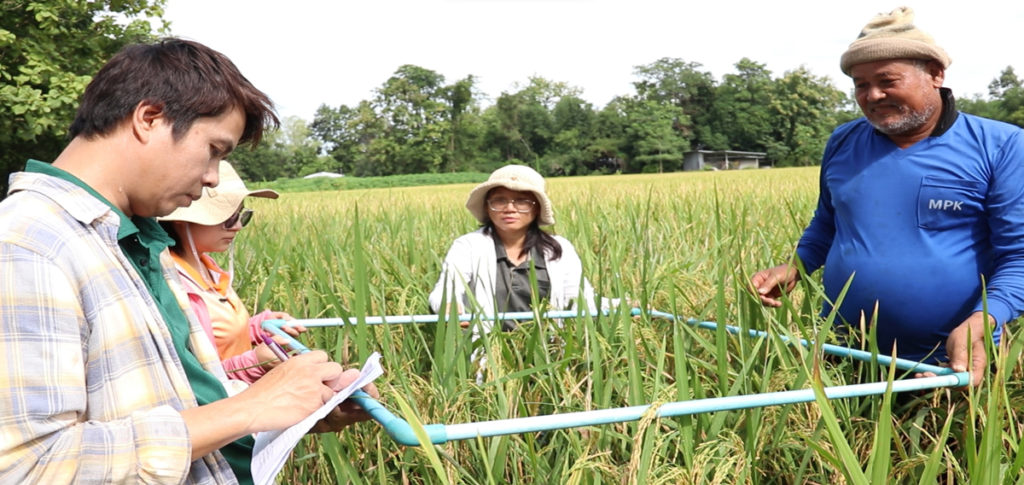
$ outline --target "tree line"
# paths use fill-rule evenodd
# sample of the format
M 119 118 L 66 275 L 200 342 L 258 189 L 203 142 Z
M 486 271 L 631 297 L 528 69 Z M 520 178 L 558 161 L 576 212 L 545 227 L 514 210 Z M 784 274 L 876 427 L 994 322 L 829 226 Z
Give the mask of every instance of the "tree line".
M 577 175 L 618 172 L 627 173 L 676 171 L 682 168 L 684 153 L 694 149 L 760 151 L 780 166 L 816 164 L 828 135 L 837 123 L 857 116 L 848 96 L 824 79 L 801 67 L 775 78 L 765 65 L 745 58 L 736 63 L 736 73 L 724 75 L 720 83 L 698 63 L 672 57 L 635 67 L 635 94 L 619 96 L 600 109 L 581 98 L 581 88 L 536 76 L 489 102 L 477 88 L 473 75 L 448 83 L 440 73 L 419 66 L 403 65 L 373 93 L 373 97 L 354 106 L 320 106 L 309 124 L 287 119 L 280 136 L 254 150 L 232 155 L 246 176 L 261 181 L 325 171 L 361 176 L 472 171 L 487 172 L 507 163 L 524 163 L 547 175 Z
M 403 65 L 373 93 L 373 97 L 354 106 L 320 106 L 311 122 L 294 119 L 286 120 L 285 129 L 256 150 L 232 155 L 247 177 L 261 181 L 325 171 L 361 176 L 472 171 L 487 172 L 507 163 L 526 163 L 546 175 L 580 175 L 611 172 L 644 173 L 681 170 L 685 151 L 696 150 L 730 150 L 764 152 L 776 166 L 817 165 L 830 132 L 839 124 L 862 116 L 851 95 L 843 92 L 827 78 L 816 76 L 802 67 L 775 76 L 762 64 L 744 57 L 719 81 L 699 64 L 676 58 L 664 58 L 635 68 L 635 94 L 619 96 L 599 110 L 581 98 L 582 89 L 536 76 L 490 102 L 477 90 L 473 75 L 448 84 L 442 74 L 419 66 Z M 987 98 L 979 94 L 957 101 L 960 110 L 1024 126 L 1024 83 L 1009 66 L 990 84 Z
M 547 176 L 680 171 L 685 152 L 693 150 L 730 150 L 764 152 L 776 166 L 817 165 L 829 133 L 838 124 L 861 116 L 851 96 L 830 81 L 801 67 L 775 75 L 762 64 L 743 57 L 719 80 L 698 63 L 678 58 L 664 58 L 634 68 L 634 94 L 618 96 L 601 108 L 583 100 L 581 88 L 536 76 L 491 100 L 479 90 L 473 75 L 450 82 L 440 73 L 416 65 L 403 65 L 358 105 L 320 106 L 311 121 L 289 117 L 255 149 L 240 148 L 230 157 L 246 179 L 261 181 L 289 178 L 325 171 L 357 176 L 488 171 L 508 163 L 526 163 Z M 89 2 L 36 2 L 25 0 L 0 0 L 0 166 L 4 171 L 0 186 L 6 194 L 7 173 L 21 169 L 28 157 L 51 161 L 61 150 L 79 98 L 94 71 L 126 43 L 152 40 L 170 32 L 161 18 L 164 0 L 132 0 Z M 960 110 L 1024 126 L 1024 83 L 1009 66 L 990 84 L 988 94 L 957 100 Z

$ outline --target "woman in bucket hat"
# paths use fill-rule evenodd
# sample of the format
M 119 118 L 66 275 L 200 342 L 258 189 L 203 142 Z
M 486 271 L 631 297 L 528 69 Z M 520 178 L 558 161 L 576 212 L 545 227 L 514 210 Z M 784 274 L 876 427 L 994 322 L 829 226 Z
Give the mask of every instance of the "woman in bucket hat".
M 176 243 L 170 250 L 191 306 L 216 348 L 230 377 L 252 383 L 280 362 L 263 341 L 262 321 L 269 319 L 293 319 L 289 314 L 267 310 L 251 317 L 249 313 L 232 287 L 233 273 L 233 257 L 229 257 L 229 271 L 222 270 L 207 253 L 233 251 L 233 241 L 238 232 L 249 223 L 253 215 L 252 209 L 245 208 L 243 202 L 246 197 L 277 198 L 280 194 L 268 189 L 250 191 L 228 161 L 221 161 L 219 167 L 219 183 L 216 187 L 204 189 L 202 197 L 191 204 L 159 219 L 161 224 Z M 306 330 L 300 326 L 282 328 L 294 336 Z
M 482 224 L 478 230 L 461 236 L 454 241 L 443 263 L 441 275 L 429 297 L 431 308 L 435 311 L 441 310 L 442 300 L 458 305 L 459 312 L 480 311 L 490 315 L 502 312 L 530 311 L 532 298 L 549 301 L 553 308 L 566 309 L 582 294 L 589 312 L 596 313 L 593 288 L 583 276 L 581 261 L 572 244 L 565 238 L 545 232 L 540 227 L 555 224 L 553 207 L 545 191 L 545 181 L 535 170 L 521 165 L 507 165 L 493 172 L 487 181 L 478 185 L 470 193 L 465 207 Z M 531 266 L 536 274 L 538 295 L 533 295 L 530 282 Z M 504 330 L 514 330 L 515 322 L 506 321 L 501 325 Z M 484 322 L 485 330 L 490 330 L 490 322 Z

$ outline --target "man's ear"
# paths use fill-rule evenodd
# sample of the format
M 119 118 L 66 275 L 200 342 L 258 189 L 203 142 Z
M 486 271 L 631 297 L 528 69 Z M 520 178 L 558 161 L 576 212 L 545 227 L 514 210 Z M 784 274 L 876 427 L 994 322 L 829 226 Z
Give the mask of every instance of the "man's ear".
M 926 66 L 926 70 L 932 79 L 933 87 L 937 89 L 943 86 L 944 80 L 944 74 L 945 70 L 941 64 L 934 60 L 929 60 Z
M 141 101 L 134 109 L 131 116 L 131 124 L 133 136 L 143 143 L 147 143 L 151 138 L 155 130 L 167 121 L 163 111 L 163 106 L 154 104 L 147 101 Z

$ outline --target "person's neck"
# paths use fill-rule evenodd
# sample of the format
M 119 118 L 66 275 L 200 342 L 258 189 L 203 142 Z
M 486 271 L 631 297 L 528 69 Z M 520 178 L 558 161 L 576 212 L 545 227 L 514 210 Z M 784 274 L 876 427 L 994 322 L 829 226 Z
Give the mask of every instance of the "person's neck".
M 902 149 L 905 149 L 929 137 L 937 125 L 939 113 L 935 113 L 927 123 L 918 129 L 911 132 L 894 135 L 887 135 L 893 143 Z
M 176 250 L 177 253 L 188 266 L 195 271 L 209 278 L 210 276 L 205 264 L 201 261 L 199 252 L 192 249 L 186 237 L 182 237 L 181 247 Z
M 527 232 L 526 230 L 512 232 L 508 231 L 502 231 L 495 229 L 505 249 L 507 257 L 517 266 L 527 259 L 528 254 L 523 251 L 525 243 Z
M 51 164 L 67 172 L 81 180 L 129 217 L 133 215 L 125 189 L 135 175 L 131 168 L 136 164 L 127 163 L 133 153 L 127 143 L 116 133 L 109 136 L 99 136 L 92 139 L 86 139 L 80 136 L 74 138 Z

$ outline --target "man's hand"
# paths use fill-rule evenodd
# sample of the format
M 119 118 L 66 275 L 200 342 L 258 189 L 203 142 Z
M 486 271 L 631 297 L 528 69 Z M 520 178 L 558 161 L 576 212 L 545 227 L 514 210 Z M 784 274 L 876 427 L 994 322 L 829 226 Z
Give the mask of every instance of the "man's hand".
M 337 431 L 354 423 L 371 419 L 371 416 L 352 400 L 346 399 L 335 408 L 326 416 L 320 420 L 311 428 L 310 433 L 320 433 Z M 336 382 L 331 383 L 332 388 L 336 390 L 342 390 L 359 377 L 360 371 L 356 369 L 345 370 Z M 379 398 L 379 393 L 374 384 L 371 383 L 361 389 L 375 399 Z
M 956 372 L 970 371 L 972 376 L 972 386 L 980 386 L 987 371 L 987 357 L 984 344 L 986 324 L 995 326 L 995 319 L 990 314 L 986 323 L 983 312 L 975 312 L 949 334 L 946 344 L 946 350 L 950 360 L 950 367 Z M 970 361 L 968 354 L 970 348 Z M 968 329 L 970 334 L 968 338 Z
M 950 368 L 956 372 L 970 371 L 972 379 L 971 385 L 977 387 L 982 383 L 987 370 L 987 357 L 984 344 L 986 323 L 982 312 L 975 312 L 951 332 L 946 343 L 946 351 L 950 361 Z M 935 373 L 929 372 L 915 374 L 915 377 L 934 377 Z M 995 320 L 990 314 L 988 324 L 994 326 Z M 970 359 L 967 357 L 970 352 Z
M 316 350 L 303 354 L 297 355 L 278 365 L 255 382 L 247 389 L 235 397 L 252 403 L 252 408 L 261 410 L 257 415 L 258 419 L 252 425 L 252 431 L 261 431 L 282 429 L 292 425 L 311 414 L 335 394 L 337 384 L 346 375 L 338 363 L 329 361 L 326 353 Z
M 779 307 L 783 304 L 779 299 L 783 294 L 791 291 L 799 280 L 799 274 L 796 268 L 793 264 L 784 264 L 768 269 L 760 271 L 753 276 L 751 280 L 751 285 L 752 289 L 759 298 L 762 304 L 766 306 Z
M 236 395 L 201 406 L 184 409 L 181 413 L 187 427 L 192 446 L 192 460 L 198 459 L 245 435 L 263 431 L 284 429 L 300 421 L 314 412 L 335 394 L 338 385 L 352 383 L 351 372 L 346 373 L 338 363 L 329 361 L 326 353 L 315 350 L 289 359 L 268 372 L 245 390 Z M 377 389 L 367 386 L 375 394 Z

